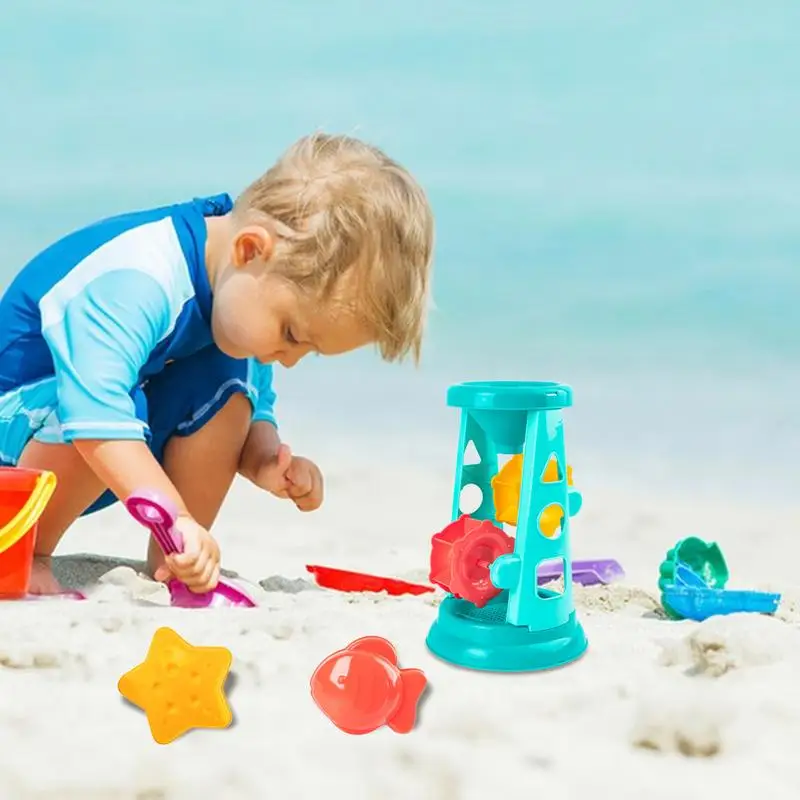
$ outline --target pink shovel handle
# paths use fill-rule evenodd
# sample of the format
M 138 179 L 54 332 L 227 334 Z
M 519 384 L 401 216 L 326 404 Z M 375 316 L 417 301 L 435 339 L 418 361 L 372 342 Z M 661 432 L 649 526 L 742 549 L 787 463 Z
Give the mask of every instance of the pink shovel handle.
M 151 490 L 139 490 L 130 495 L 125 502 L 126 508 L 135 519 L 150 530 L 153 536 L 165 554 L 181 553 L 183 549 L 183 542 L 180 532 L 174 527 L 178 516 L 177 508 L 170 500 L 159 493 Z

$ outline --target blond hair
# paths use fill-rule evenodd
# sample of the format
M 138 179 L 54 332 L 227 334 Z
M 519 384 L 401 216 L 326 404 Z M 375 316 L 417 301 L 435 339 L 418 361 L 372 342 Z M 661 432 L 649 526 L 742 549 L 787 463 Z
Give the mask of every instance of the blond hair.
M 324 299 L 343 302 L 369 330 L 385 361 L 401 360 L 410 353 L 418 362 L 428 305 L 434 233 L 433 215 L 424 192 L 410 174 L 381 150 L 352 137 L 316 133 L 299 140 L 284 153 L 275 165 L 248 187 L 237 199 L 233 212 L 245 221 L 260 219 L 273 226 L 277 241 L 273 258 L 275 267 L 300 287 Z

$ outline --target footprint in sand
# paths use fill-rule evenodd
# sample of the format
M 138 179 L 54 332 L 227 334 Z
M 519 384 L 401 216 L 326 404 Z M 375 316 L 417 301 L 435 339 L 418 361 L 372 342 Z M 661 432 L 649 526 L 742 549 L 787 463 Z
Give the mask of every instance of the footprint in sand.
M 698 687 L 688 691 L 686 685 L 669 688 L 662 684 L 654 686 L 639 703 L 630 735 L 631 744 L 635 747 L 665 753 L 676 753 L 689 757 L 706 758 L 716 756 L 722 751 L 724 743 L 724 732 L 733 717 L 732 711 L 715 698 L 709 696 Z
M 772 617 L 754 614 L 736 614 L 727 616 L 713 617 L 696 626 L 682 639 L 662 644 L 662 653 L 659 661 L 662 666 L 685 666 L 687 674 L 717 678 L 733 670 L 770 665 L 786 659 L 800 660 L 800 637 L 795 629 Z

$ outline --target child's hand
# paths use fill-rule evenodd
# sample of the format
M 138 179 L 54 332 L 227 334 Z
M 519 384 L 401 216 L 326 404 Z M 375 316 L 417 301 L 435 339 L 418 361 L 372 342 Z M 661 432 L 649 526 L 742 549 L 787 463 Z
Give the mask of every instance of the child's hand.
M 321 505 L 323 498 L 323 478 L 319 467 L 307 458 L 293 455 L 288 445 L 282 444 L 279 449 L 275 458 L 260 468 L 255 482 L 262 488 L 278 497 L 292 499 L 300 511 L 314 511 Z
M 192 592 L 201 593 L 209 591 L 217 586 L 220 575 L 220 553 L 218 545 L 209 532 L 189 517 L 179 517 L 175 525 L 182 535 L 184 547 L 182 553 L 167 555 L 165 560 L 168 573 L 185 583 Z M 156 579 L 164 579 L 166 571 L 161 568 L 156 573 Z

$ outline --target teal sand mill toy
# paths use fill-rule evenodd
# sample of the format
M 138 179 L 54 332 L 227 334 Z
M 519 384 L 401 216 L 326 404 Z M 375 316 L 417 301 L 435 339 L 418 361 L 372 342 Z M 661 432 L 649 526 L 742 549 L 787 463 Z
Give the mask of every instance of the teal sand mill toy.
M 565 385 L 547 382 L 470 382 L 449 387 L 447 405 L 462 409 L 451 524 L 432 538 L 431 581 L 448 590 L 425 642 L 432 653 L 443 660 L 470 669 L 503 672 L 526 672 L 562 666 L 579 658 L 587 649 L 587 640 L 574 608 L 570 543 L 570 518 L 580 510 L 582 496 L 569 485 L 561 412 L 572 405 L 572 389 Z M 522 456 L 516 531 L 513 539 L 499 527 L 492 488 L 501 455 Z M 551 568 L 555 559 L 563 562 L 564 592 L 540 584 L 537 572 Z M 461 498 L 464 487 L 476 485 L 483 497 L 478 509 L 469 515 L 462 513 Z M 476 464 L 465 464 L 465 453 L 471 442 L 481 460 Z

